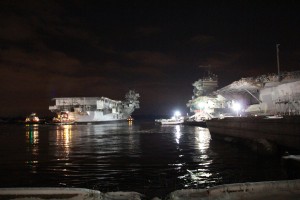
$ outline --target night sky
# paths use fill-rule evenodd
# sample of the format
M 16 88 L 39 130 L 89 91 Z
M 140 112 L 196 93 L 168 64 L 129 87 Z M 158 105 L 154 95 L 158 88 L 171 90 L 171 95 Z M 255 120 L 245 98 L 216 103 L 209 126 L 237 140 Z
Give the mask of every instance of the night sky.
M 204 75 L 206 68 L 202 67 L 211 65 L 211 70 L 218 75 L 220 88 L 243 77 L 254 76 L 266 73 L 276 73 L 276 44 L 280 43 L 280 66 L 282 71 L 291 71 L 300 70 L 300 1 L 169 1 L 133 1 L 71 0 L 67 1 L 61 0 L 0 0 L 0 117 L 26 116 L 35 111 L 40 116 L 53 116 L 47 106 L 53 105 L 52 98 L 61 97 L 105 96 L 112 99 L 121 100 L 130 88 L 140 93 L 140 109 L 135 111 L 135 115 L 164 114 L 171 115 L 176 108 L 187 113 L 186 103 L 193 95 L 193 83 Z

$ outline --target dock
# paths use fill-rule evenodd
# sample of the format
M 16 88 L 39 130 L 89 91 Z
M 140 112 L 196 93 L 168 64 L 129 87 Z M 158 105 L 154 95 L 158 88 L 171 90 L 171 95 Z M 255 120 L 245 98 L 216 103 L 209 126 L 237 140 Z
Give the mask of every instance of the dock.
M 206 122 L 209 130 L 212 135 L 242 139 L 259 142 L 268 145 L 285 148 L 289 149 L 300 150 L 300 116 L 285 116 L 281 118 L 255 117 L 235 117 L 220 119 L 213 119 Z
M 193 126 L 197 126 L 205 128 L 207 128 L 207 126 L 206 121 L 184 121 L 183 124 L 186 125 Z

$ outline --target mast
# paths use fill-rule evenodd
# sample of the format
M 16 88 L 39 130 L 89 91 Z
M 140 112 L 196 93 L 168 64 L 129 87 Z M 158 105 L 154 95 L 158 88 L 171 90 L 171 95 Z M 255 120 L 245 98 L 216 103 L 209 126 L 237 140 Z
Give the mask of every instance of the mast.
M 276 44 L 277 58 L 277 63 L 278 77 L 278 81 L 280 81 L 280 70 L 279 57 L 279 45 L 281 44 Z

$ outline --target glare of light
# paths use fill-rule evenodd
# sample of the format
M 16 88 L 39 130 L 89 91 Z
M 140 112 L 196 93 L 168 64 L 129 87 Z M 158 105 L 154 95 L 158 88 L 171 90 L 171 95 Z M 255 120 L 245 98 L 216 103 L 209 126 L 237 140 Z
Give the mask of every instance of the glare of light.
M 180 111 L 175 111 L 174 114 L 175 118 L 176 117 L 182 116 L 181 115 Z
M 204 109 L 206 106 L 207 105 L 203 102 L 199 102 L 198 105 L 198 106 L 200 109 Z
M 240 111 L 241 109 L 241 104 L 236 102 L 233 102 L 232 107 L 233 110 L 236 111 Z

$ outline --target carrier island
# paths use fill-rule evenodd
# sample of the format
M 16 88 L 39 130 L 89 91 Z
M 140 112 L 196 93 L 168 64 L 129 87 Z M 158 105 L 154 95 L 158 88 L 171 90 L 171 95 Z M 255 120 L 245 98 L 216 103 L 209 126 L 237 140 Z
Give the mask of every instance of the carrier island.
M 51 99 L 56 103 L 52 106 L 49 106 L 49 110 L 57 114 L 57 119 L 59 119 L 63 116 L 69 118 L 67 119 L 79 123 L 85 123 L 102 122 L 117 121 L 126 120 L 130 117 L 134 110 L 139 108 L 139 99 L 140 95 L 131 89 L 125 96 L 125 101 L 113 100 L 106 97 L 65 97 L 55 98 Z

